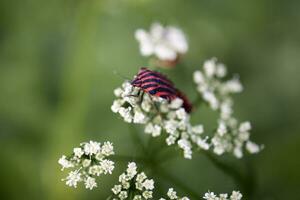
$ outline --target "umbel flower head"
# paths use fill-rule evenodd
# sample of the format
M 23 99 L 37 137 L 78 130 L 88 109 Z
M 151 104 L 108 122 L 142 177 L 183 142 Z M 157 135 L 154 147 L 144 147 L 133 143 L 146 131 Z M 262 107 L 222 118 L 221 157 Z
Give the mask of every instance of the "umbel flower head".
M 113 189 L 112 190 L 114 197 L 113 199 L 118 199 L 122 200 L 124 199 L 128 199 L 129 195 L 133 197 L 130 199 L 136 200 L 153 199 L 154 181 L 153 179 L 148 179 L 148 178 L 144 172 L 138 172 L 136 163 L 134 162 L 129 162 L 126 171 L 119 176 L 119 184 L 114 185 Z
M 66 178 L 61 180 L 66 181 L 66 185 L 76 188 L 79 182 L 83 182 L 86 188 L 90 190 L 97 187 L 96 178 L 102 174 L 111 174 L 114 169 L 114 162 L 106 158 L 114 154 L 113 146 L 111 142 L 104 142 L 102 146 L 99 142 L 89 141 L 91 142 L 85 142 L 80 144 L 80 146 L 73 149 L 73 153 L 69 156 L 64 155 L 59 159 L 58 163 L 62 166 L 62 170 L 67 169 L 72 169 Z
M 217 63 L 217 60 L 214 58 L 209 60 L 205 61 L 202 71 L 198 70 L 194 72 L 194 81 L 197 85 L 197 89 L 201 96 L 203 101 L 207 103 L 211 109 L 219 112 L 218 126 L 214 135 L 211 141 L 214 153 L 220 155 L 226 152 L 232 152 L 237 158 L 241 158 L 243 155 L 243 148 L 245 144 L 249 153 L 257 153 L 262 149 L 256 144 L 249 140 L 250 136 L 251 125 L 248 121 L 240 123 L 238 121 L 233 115 L 233 106 L 234 102 L 231 94 L 233 94 L 242 92 L 243 88 L 237 76 L 229 80 L 224 80 L 227 73 L 226 67 L 221 63 Z
M 217 195 L 213 192 L 208 192 L 204 194 L 203 199 L 208 200 L 241 200 L 242 198 L 242 194 L 238 191 L 234 191 L 230 194 L 225 193 Z M 166 199 L 173 200 L 189 200 L 189 198 L 187 197 L 182 197 L 178 196 L 176 191 L 172 188 L 169 188 L 168 192 L 167 193 L 167 198 L 161 198 L 158 200 L 168 200 Z
M 124 82 L 122 87 L 115 89 L 114 93 L 117 98 L 113 103 L 111 108 L 113 112 L 118 113 L 123 118 L 125 122 L 131 123 L 144 124 L 145 126 L 145 133 L 152 135 L 154 138 L 164 134 L 166 135 L 166 141 L 167 145 L 171 145 L 176 144 L 183 150 L 185 158 L 191 159 L 192 155 L 192 146 L 194 144 L 203 149 L 208 149 L 209 145 L 206 138 L 201 135 L 203 132 L 203 125 L 198 125 L 192 126 L 190 122 L 190 116 L 182 107 L 184 103 L 183 99 L 177 98 L 173 99 L 171 102 L 161 97 L 150 95 L 149 93 L 143 92 L 141 88 L 135 87 L 130 82 Z
M 166 61 L 163 63 L 172 66 L 175 64 L 181 54 L 182 55 L 186 53 L 188 49 L 188 45 L 187 40 L 183 32 L 179 28 L 171 26 L 164 27 L 158 23 L 153 23 L 150 28 L 149 33 L 145 30 L 141 29 L 136 30 L 135 37 L 138 41 L 140 46 L 140 51 L 143 56 L 154 56 L 161 61 Z

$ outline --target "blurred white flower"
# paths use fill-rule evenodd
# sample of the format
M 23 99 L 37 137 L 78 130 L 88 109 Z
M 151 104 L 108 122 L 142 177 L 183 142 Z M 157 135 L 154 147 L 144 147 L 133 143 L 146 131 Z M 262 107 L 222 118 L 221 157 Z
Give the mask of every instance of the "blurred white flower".
M 246 150 L 247 148 L 248 152 L 254 154 L 254 153 L 258 153 L 262 148 L 263 147 L 258 147 L 260 146 L 255 143 L 250 141 L 247 141 L 246 146 Z
M 159 60 L 168 61 L 172 61 L 176 60 L 178 56 L 187 52 L 188 48 L 188 44 L 185 36 L 183 32 L 178 28 L 171 26 L 164 27 L 158 23 L 153 23 L 150 28 L 150 30 L 148 33 L 146 30 L 140 29 L 136 30 L 135 34 L 135 38 L 138 40 L 140 48 L 140 53 L 144 56 L 148 56 L 155 55 Z
M 76 157 L 77 156 L 79 159 L 84 153 L 84 151 L 80 148 L 74 148 L 73 151 Z
M 251 126 L 250 122 L 246 121 L 248 122 L 244 122 L 240 124 L 239 129 L 240 132 L 247 132 L 251 130 Z
M 213 148 L 213 152 L 218 155 L 222 155 L 226 152 L 231 152 L 235 157 L 240 158 L 243 156 L 243 149 L 245 144 L 249 153 L 255 153 L 259 152 L 261 148 L 254 143 L 248 143 L 250 136 L 251 125 L 250 122 L 243 122 L 239 124 L 238 120 L 233 115 L 233 101 L 232 94 L 238 93 L 242 92 L 243 88 L 237 76 L 230 80 L 225 81 L 222 79 L 226 76 L 227 70 L 224 64 L 218 63 L 216 58 L 212 58 L 212 59 L 205 61 L 203 67 L 203 71 L 198 70 L 194 72 L 194 81 L 197 85 L 197 89 L 203 101 L 207 102 L 210 108 L 219 112 L 218 126 L 213 137 L 211 139 L 211 144 Z M 202 144 L 201 139 L 197 143 Z
M 215 75 L 216 71 L 216 59 L 212 58 L 214 59 L 207 60 L 205 61 L 203 66 L 204 70 L 206 76 L 210 78 Z
M 62 169 L 67 168 L 71 168 L 76 170 L 71 171 L 68 176 L 64 179 L 61 180 L 66 181 L 66 185 L 73 187 L 77 187 L 77 183 L 84 182 L 86 189 L 92 189 L 98 186 L 97 185 L 95 177 L 99 176 L 102 174 L 111 174 L 114 168 L 114 162 L 105 158 L 109 156 L 114 154 L 112 142 L 105 142 L 101 147 L 101 143 L 90 141 L 86 142 L 80 144 L 80 147 L 73 148 L 73 153 L 71 156 L 67 157 L 63 155 L 59 160 L 59 163 L 62 167 Z

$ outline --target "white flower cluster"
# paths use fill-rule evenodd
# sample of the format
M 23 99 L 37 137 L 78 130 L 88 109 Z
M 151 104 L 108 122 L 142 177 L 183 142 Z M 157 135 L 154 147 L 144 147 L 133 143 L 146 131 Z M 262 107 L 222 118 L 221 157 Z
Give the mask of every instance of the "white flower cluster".
M 168 199 L 173 200 L 191 200 L 187 197 L 179 197 L 178 198 L 177 193 L 173 188 L 169 188 L 168 192 L 167 193 Z M 166 200 L 166 198 L 161 198 L 158 200 Z
M 249 153 L 257 153 L 260 151 L 261 147 L 254 143 L 249 140 L 251 127 L 250 122 L 245 122 L 239 123 L 237 119 L 233 115 L 233 101 L 232 94 L 242 92 L 243 88 L 238 78 L 236 77 L 230 80 L 224 81 L 222 80 L 226 75 L 227 71 L 226 67 L 222 64 L 217 62 L 215 58 L 205 61 L 203 68 L 203 72 L 199 70 L 194 72 L 194 81 L 197 85 L 197 91 L 201 94 L 203 101 L 207 102 L 211 109 L 216 110 L 220 113 L 218 123 L 218 127 L 211 141 L 213 148 L 214 153 L 220 155 L 226 152 L 232 152 L 237 158 L 241 158 L 243 155 L 243 148 L 246 143 L 246 148 Z
M 99 142 L 89 141 L 91 142 L 81 143 L 80 146 L 73 149 L 73 154 L 68 157 L 64 155 L 59 159 L 58 163 L 62 166 L 62 171 L 66 168 L 71 168 L 73 169 L 63 181 L 66 181 L 66 185 L 76 188 L 79 182 L 84 182 L 86 188 L 91 190 L 96 187 L 97 187 L 96 178 L 102 174 L 111 174 L 114 168 L 114 162 L 105 158 L 114 154 L 113 146 L 111 142 L 104 142 L 102 146 Z
M 154 55 L 160 60 L 173 61 L 177 59 L 179 55 L 187 53 L 188 48 L 188 44 L 185 36 L 183 32 L 178 28 L 171 26 L 164 27 L 158 23 L 153 23 L 151 27 L 149 32 L 142 29 L 138 29 L 135 33 L 135 37 L 138 41 L 140 45 L 140 51 L 143 56 L 149 56 Z
M 242 194 L 238 191 L 233 191 L 232 193 L 228 195 L 227 193 L 222 193 L 224 194 L 217 195 L 213 192 L 208 192 L 204 194 L 203 199 L 210 200 L 241 200 L 242 198 Z M 172 188 L 169 188 L 169 189 L 167 193 L 168 198 L 161 198 L 158 200 L 168 200 L 166 199 L 175 200 L 189 200 L 189 198 L 187 197 L 180 197 L 178 196 L 176 191 Z
M 229 195 L 226 193 L 218 195 L 214 194 L 214 192 L 209 192 L 205 193 L 205 196 L 204 194 L 203 199 L 210 200 L 241 200 L 242 198 L 242 194 L 238 191 L 234 191 L 230 194 L 232 195 Z
M 130 162 L 127 167 L 126 172 L 122 173 L 119 177 L 119 184 L 115 185 L 112 189 L 113 194 L 117 197 L 112 198 L 118 200 L 129 199 L 130 196 L 132 200 L 137 200 L 152 199 L 153 197 L 154 182 L 153 179 L 148 179 L 145 173 L 143 172 L 138 173 L 136 163 L 134 162 Z
M 169 145 L 177 144 L 184 152 L 184 157 L 190 159 L 192 158 L 192 144 L 195 144 L 199 147 L 206 150 L 210 148 L 207 142 L 207 138 L 202 136 L 203 130 L 203 126 L 201 125 L 192 126 L 190 122 L 190 116 L 182 107 L 183 101 L 178 98 L 169 103 L 169 102 L 163 99 L 143 93 L 140 89 L 132 86 L 129 82 L 125 82 L 121 88 L 117 88 L 114 93 L 117 98 L 113 103 L 111 108 L 113 112 L 120 114 L 127 123 L 136 123 L 145 124 L 145 133 L 150 134 L 154 137 L 160 136 L 163 132 L 167 134 L 166 143 Z

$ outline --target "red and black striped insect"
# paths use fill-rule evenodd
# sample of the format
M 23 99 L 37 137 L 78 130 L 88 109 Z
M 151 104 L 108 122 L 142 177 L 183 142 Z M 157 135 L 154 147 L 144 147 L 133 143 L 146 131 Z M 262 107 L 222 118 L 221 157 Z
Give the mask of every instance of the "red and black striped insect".
M 170 101 L 176 98 L 179 98 L 183 100 L 183 107 L 188 113 L 192 111 L 192 105 L 184 94 L 177 89 L 176 89 L 174 85 L 167 77 L 163 75 L 158 72 L 150 70 L 146 68 L 141 68 L 138 73 L 135 77 L 131 82 L 132 85 L 136 87 L 140 88 L 145 92 L 151 95 L 159 97 L 166 99 Z

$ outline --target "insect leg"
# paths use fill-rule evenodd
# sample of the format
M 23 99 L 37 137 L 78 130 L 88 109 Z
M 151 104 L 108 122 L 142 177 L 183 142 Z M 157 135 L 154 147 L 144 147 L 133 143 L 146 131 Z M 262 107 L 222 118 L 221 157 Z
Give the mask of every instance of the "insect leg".
M 142 92 L 140 100 L 140 103 L 142 103 L 144 99 L 145 92 L 143 90 Z M 142 90 L 138 91 L 141 92 L 141 91 Z

